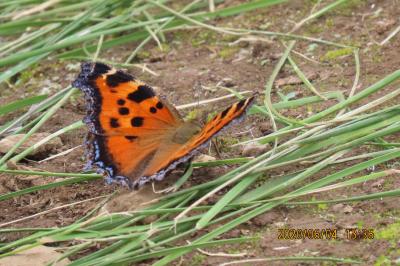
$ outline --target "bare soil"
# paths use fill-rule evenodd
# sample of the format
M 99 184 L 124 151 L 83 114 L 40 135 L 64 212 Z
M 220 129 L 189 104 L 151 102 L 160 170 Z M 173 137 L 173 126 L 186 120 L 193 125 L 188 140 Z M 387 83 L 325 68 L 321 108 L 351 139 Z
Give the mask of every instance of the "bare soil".
M 261 236 L 261 241 L 245 244 L 220 247 L 216 252 L 247 252 L 246 258 L 254 258 L 276 256 L 330 256 L 360 259 L 367 265 L 393 265 L 400 262 L 400 230 L 399 201 L 396 197 L 387 199 L 346 204 L 280 207 L 262 215 L 226 234 L 222 237 Z M 268 42 L 258 41 L 242 41 L 235 43 L 239 38 L 200 29 L 192 29 L 167 33 L 168 43 L 161 52 L 155 43 L 148 44 L 140 54 L 137 63 L 145 63 L 147 67 L 160 75 L 155 76 L 135 68 L 127 70 L 156 88 L 159 93 L 166 96 L 174 106 L 225 95 L 226 91 L 216 86 L 220 84 L 240 91 L 247 90 L 262 93 L 267 80 L 284 49 L 280 41 L 273 38 Z M 302 27 L 296 34 L 359 46 L 361 63 L 361 77 L 357 91 L 365 88 L 399 68 L 400 35 L 396 36 L 383 46 L 377 45 L 399 24 L 400 4 L 398 0 L 362 1 L 352 1 Z M 0 224 L 11 221 L 62 205 L 126 189 L 116 185 L 106 185 L 102 179 L 34 193 L 0 202 Z M 329 56 L 337 47 L 303 41 L 298 41 L 294 50 L 322 63 L 317 64 L 298 56 L 293 57 L 303 71 L 313 77 L 313 83 L 320 92 L 340 90 L 347 96 L 354 81 L 355 67 L 353 55 Z M 71 83 L 79 72 L 79 62 L 47 60 L 31 70 L 31 77 L 21 86 L 11 87 L 1 94 L 0 104 L 46 91 L 53 93 Z M 306 17 L 315 1 L 289 1 L 284 4 L 217 21 L 215 25 L 241 28 L 264 29 L 280 32 L 287 32 L 294 26 L 293 22 Z M 268 119 L 254 116 L 227 130 L 216 142 L 220 153 L 216 153 L 214 145 L 203 152 L 218 158 L 228 158 L 240 156 L 242 149 L 228 147 L 235 142 L 261 136 L 272 129 Z M 73 222 L 95 207 L 102 199 L 87 202 L 14 224 L 8 227 L 44 227 L 63 226 Z M 78 148 L 69 154 L 39 164 L 37 161 L 51 154 L 30 158 L 21 162 L 23 166 L 57 172 L 80 172 L 85 163 L 83 148 Z M 42 132 L 53 132 L 82 118 L 85 112 L 83 96 L 74 97 L 42 128 Z M 394 176 L 388 178 L 314 196 L 318 199 L 327 199 L 376 192 L 400 187 L 400 180 Z M 338 240 L 278 240 L 279 228 L 338 228 Z M 0 174 L 0 192 L 4 193 L 40 184 L 56 181 L 56 177 L 39 177 L 28 180 L 5 174 Z M 212 265 L 233 260 L 234 258 L 209 256 L 195 252 L 183 258 L 180 265 Z M 61 136 L 63 146 L 52 151 L 52 155 L 77 146 L 83 143 L 86 129 L 82 128 Z M 205 182 L 229 170 L 227 166 L 197 170 L 185 186 Z M 286 116 L 303 118 L 331 106 L 335 101 L 328 101 L 320 104 L 281 111 Z M 100 58 L 118 62 L 127 57 L 136 47 L 137 42 L 100 53 Z M 295 91 L 295 99 L 312 95 L 302 84 L 284 85 L 274 88 L 273 102 L 280 101 L 277 91 L 285 95 Z M 181 112 L 186 115 L 194 111 L 203 122 L 211 111 L 219 111 L 233 101 L 228 100 L 207 106 L 200 106 Z M 360 239 L 352 240 L 346 238 L 345 228 L 372 228 L 376 236 L 371 240 Z M 267 174 L 272 176 L 297 170 L 295 166 L 276 170 Z M 283 79 L 296 75 L 288 66 L 277 77 Z M 1 242 L 18 239 L 22 234 L 8 234 L 0 236 Z M 323 170 L 316 178 L 340 170 L 340 165 Z M 308 265 L 305 263 L 275 262 L 268 265 Z M 395 87 L 391 86 L 372 97 L 378 97 Z M 0 124 L 10 119 L 9 115 L 1 120 Z M 365 104 L 370 98 L 357 104 Z M 312 196 L 301 199 L 310 200 Z

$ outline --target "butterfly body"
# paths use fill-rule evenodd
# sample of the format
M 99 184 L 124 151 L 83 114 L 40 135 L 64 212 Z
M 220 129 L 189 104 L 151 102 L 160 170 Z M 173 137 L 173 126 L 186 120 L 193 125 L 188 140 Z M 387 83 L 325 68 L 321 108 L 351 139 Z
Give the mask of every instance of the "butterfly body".
M 174 133 L 171 138 L 172 142 L 180 144 L 184 144 L 188 141 L 195 135 L 201 131 L 201 127 L 196 123 L 191 121 L 190 122 L 186 122 L 179 126 Z
M 216 116 L 202 128 L 196 123 L 192 121 L 183 121 L 176 109 L 166 101 L 158 97 L 151 87 L 120 70 L 115 69 L 101 63 L 86 62 L 82 64 L 82 69 L 77 79 L 73 82 L 73 86 L 81 89 L 85 94 L 87 114 L 83 121 L 88 125 L 89 131 L 86 143 L 88 148 L 89 167 L 96 166 L 107 175 L 108 179 L 121 181 L 132 187 L 136 187 L 152 180 L 161 180 L 167 172 L 175 168 L 179 164 L 188 160 L 218 132 L 233 121 L 241 117 L 252 103 L 253 97 L 237 102 Z

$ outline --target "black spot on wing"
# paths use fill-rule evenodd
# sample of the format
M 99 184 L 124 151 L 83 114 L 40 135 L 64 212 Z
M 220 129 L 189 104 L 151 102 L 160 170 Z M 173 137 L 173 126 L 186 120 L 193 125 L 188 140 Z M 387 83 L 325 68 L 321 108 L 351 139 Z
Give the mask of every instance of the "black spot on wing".
M 126 139 L 130 141 L 132 141 L 138 138 L 139 137 L 135 136 L 131 135 L 133 136 L 125 136 Z
M 98 62 L 97 63 L 93 63 L 95 64 L 93 70 L 93 74 L 96 74 L 97 76 L 107 73 L 110 69 L 111 71 L 111 67 L 105 64 Z
M 154 114 L 155 113 L 157 112 L 157 109 L 154 107 L 150 107 L 149 111 Z
M 116 128 L 120 127 L 120 125 L 118 121 L 119 120 L 115 118 L 111 118 L 110 121 L 110 125 L 112 128 Z
M 221 119 L 223 119 L 228 113 L 231 108 L 230 107 L 226 109 L 221 113 Z
M 242 108 L 245 104 L 247 100 L 248 99 L 244 99 L 240 101 L 239 101 L 236 106 L 235 112 L 238 112 L 241 108 L 242 110 Z
M 162 102 L 158 102 L 156 105 L 157 109 L 162 109 L 163 107 L 163 106 Z
M 128 115 L 130 111 L 129 110 L 129 109 L 125 107 L 122 107 L 118 109 L 120 115 Z
M 127 98 L 132 101 L 139 103 L 147 99 L 151 98 L 155 96 L 155 94 L 152 88 L 146 85 L 141 85 L 133 92 L 129 93 Z
M 92 79 L 96 78 L 101 75 L 107 73 L 110 69 L 111 71 L 111 67 L 105 64 L 98 62 L 83 62 L 81 65 L 81 75 L 85 76 L 87 78 Z
M 143 123 L 144 118 L 142 117 L 135 117 L 131 119 L 131 125 L 134 127 L 140 127 L 144 124 Z
M 106 80 L 106 84 L 111 87 L 115 87 L 122 83 L 127 83 L 125 82 L 133 81 L 134 79 L 131 75 L 124 72 L 120 70 L 119 70 L 113 74 L 107 75 Z
M 123 106 L 124 105 L 126 101 L 123 99 L 118 99 L 117 104 Z

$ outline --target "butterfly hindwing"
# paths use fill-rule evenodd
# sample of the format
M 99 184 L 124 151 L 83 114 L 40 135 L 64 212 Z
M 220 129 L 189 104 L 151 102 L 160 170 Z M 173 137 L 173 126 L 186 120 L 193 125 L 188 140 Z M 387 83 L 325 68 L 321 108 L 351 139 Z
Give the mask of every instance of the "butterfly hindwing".
M 217 115 L 209 122 L 205 125 L 201 131 L 193 136 L 183 145 L 167 145 L 159 148 L 162 149 L 166 149 L 163 153 L 168 155 L 161 158 L 157 158 L 157 160 L 153 160 L 146 169 L 144 173 L 145 176 L 157 176 L 157 173 L 164 173 L 176 167 L 177 164 L 184 162 L 194 156 L 196 151 L 208 142 L 212 137 L 234 121 L 238 121 L 245 113 L 248 108 L 253 104 L 254 97 L 244 99 L 232 105 Z

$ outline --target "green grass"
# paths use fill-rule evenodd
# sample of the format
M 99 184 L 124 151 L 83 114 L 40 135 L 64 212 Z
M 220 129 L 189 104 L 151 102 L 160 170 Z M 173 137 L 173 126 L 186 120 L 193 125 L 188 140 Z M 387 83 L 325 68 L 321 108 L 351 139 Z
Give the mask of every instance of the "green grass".
M 398 142 L 387 141 L 400 132 L 400 106 L 391 103 L 400 93 L 400 89 L 389 90 L 400 78 L 400 70 L 382 76 L 374 83 L 357 90 L 361 67 L 357 48 L 321 39 L 291 33 L 341 5 L 344 1 L 332 1 L 302 20 L 288 33 L 272 32 L 253 29 L 234 29 L 215 26 L 209 22 L 218 17 L 228 17 L 286 2 L 277 0 L 259 0 L 228 6 L 209 12 L 205 1 L 193 1 L 174 10 L 168 1 L 107 1 L 93 0 L 80 2 L 61 1 L 49 9 L 14 20 L 10 14 L 20 13 L 39 4 L 33 0 L 1 1 L 0 7 L 8 12 L 1 12 L 3 22 L 0 26 L 0 35 L 8 39 L 0 45 L 0 67 L 4 70 L 0 75 L 0 83 L 11 83 L 10 78 L 29 70 L 34 65 L 47 63 L 48 56 L 65 60 L 76 58 L 95 58 L 108 49 L 128 43 L 136 42 L 137 48 L 115 65 L 127 64 L 147 52 L 142 48 L 152 40 L 165 46 L 165 34 L 189 26 L 200 27 L 218 38 L 221 34 L 238 37 L 250 34 L 260 37 L 273 36 L 285 46 L 272 74 L 267 76 L 263 95 L 258 96 L 262 105 L 252 107 L 248 115 L 272 120 L 274 133 L 244 142 L 274 143 L 274 148 L 254 158 L 235 158 L 192 164 L 187 171 L 174 185 L 175 191 L 163 196 L 159 201 L 140 211 L 123 213 L 99 214 L 98 210 L 104 202 L 87 215 L 70 225 L 57 228 L 0 228 L 0 233 L 31 232 L 15 241 L 0 244 L 0 257 L 15 254 L 23 250 L 47 243 L 65 248 L 63 256 L 75 257 L 70 265 L 119 265 L 150 260 L 153 265 L 165 265 L 199 248 L 203 248 L 252 242 L 255 238 L 220 239 L 223 234 L 278 206 L 316 205 L 323 210 L 333 203 L 384 199 L 388 197 L 400 197 L 400 190 L 389 184 L 380 192 L 327 199 L 322 192 L 353 186 L 380 178 L 386 178 L 399 172 L 387 165 L 400 157 Z M 31 135 L 38 131 L 77 92 L 75 88 L 68 87 L 49 97 L 41 95 L 16 101 L 0 107 L 0 115 L 23 113 L 15 116 L 0 127 L 0 137 L 25 132 L 25 137 L 0 159 L 0 173 L 11 175 L 36 175 L 64 177 L 62 181 L 31 187 L 0 195 L 0 201 L 11 200 L 23 195 L 67 185 L 101 179 L 101 175 L 90 173 L 60 173 L 8 169 L 8 165 L 18 163 L 38 147 L 53 138 L 84 126 L 80 121 L 64 126 L 26 150 L 14 155 L 18 147 Z M 342 55 L 354 55 L 355 74 L 353 83 L 347 98 L 342 91 L 319 92 L 318 88 L 306 78 L 293 50 L 298 48 L 296 40 L 336 48 L 335 52 L 326 54 L 328 60 L 341 60 Z M 273 103 L 271 94 L 274 82 L 284 67 L 299 77 L 314 96 L 291 99 Z M 214 179 L 182 189 L 184 183 L 198 167 L 212 167 L 231 164 L 231 170 Z M 283 111 L 323 102 L 331 99 L 326 109 L 302 119 L 284 116 Z M 289 256 L 261 258 L 265 261 L 286 260 L 347 263 L 351 264 L 363 262 L 349 258 Z M 272 170 L 280 170 L 296 164 L 296 171 L 277 176 Z M 384 237 L 399 230 L 397 225 L 383 230 L 378 235 Z M 359 154 L 359 149 L 373 143 L 376 149 L 364 154 Z M 203 255 L 195 255 L 192 263 L 201 265 L 204 259 Z M 237 48 L 222 51 L 221 57 L 230 57 Z M 157 219 L 151 224 L 145 223 L 147 217 L 156 215 Z M 211 205 L 205 204 L 210 197 L 217 197 L 217 202 Z M 365 174 L 373 166 L 380 166 L 379 171 Z M 29 112 L 24 112 L 28 106 L 32 106 Z M 309 195 L 314 198 L 310 201 L 306 200 Z M 320 175 L 325 169 L 328 174 Z M 192 242 L 184 244 L 188 238 Z
M 24 107 L 39 103 L 40 102 L 47 98 L 47 95 L 39 95 L 35 96 L 19 100 L 13 102 L 2 106 L 0 106 L 0 116 L 9 113 L 16 111 L 20 109 L 23 109 Z

